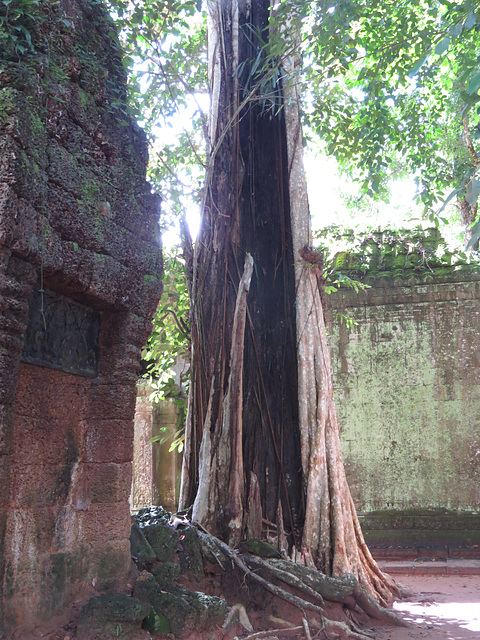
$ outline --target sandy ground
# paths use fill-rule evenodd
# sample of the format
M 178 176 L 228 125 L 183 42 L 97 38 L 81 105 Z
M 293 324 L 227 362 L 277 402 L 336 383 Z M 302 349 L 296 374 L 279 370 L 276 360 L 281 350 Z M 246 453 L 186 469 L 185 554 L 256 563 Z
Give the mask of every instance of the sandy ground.
M 480 575 L 462 576 L 413 576 L 403 575 L 398 577 L 397 581 L 411 589 L 415 594 L 407 600 L 395 603 L 394 608 L 400 612 L 410 622 L 410 626 L 406 628 L 386 628 L 378 629 L 376 635 L 379 640 L 480 640 Z

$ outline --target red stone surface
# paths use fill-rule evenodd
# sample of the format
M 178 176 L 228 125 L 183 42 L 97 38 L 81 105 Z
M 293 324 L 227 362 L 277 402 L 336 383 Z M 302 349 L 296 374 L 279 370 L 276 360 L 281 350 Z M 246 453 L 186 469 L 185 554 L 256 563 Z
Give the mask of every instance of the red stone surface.
M 111 35 L 112 27 L 102 3 L 66 0 L 53 3 L 41 0 L 31 34 L 37 50 L 27 56 L 6 55 L 0 79 L 0 173 L 0 637 L 36 637 L 55 615 L 67 619 L 73 602 L 126 581 L 130 565 L 129 541 L 135 388 L 141 348 L 150 331 L 150 320 L 161 292 L 162 265 L 158 239 L 159 203 L 145 180 L 147 152 L 145 137 L 127 114 L 125 76 L 118 47 Z M 43 288 L 100 316 L 98 376 L 90 377 L 20 362 L 32 293 Z

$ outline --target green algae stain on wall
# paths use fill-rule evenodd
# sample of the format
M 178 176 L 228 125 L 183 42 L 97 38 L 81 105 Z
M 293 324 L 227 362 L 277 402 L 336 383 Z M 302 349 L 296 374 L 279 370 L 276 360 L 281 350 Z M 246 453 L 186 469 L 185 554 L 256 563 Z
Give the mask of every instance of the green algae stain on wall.
M 341 321 L 329 323 L 332 328 L 331 345 L 334 375 L 335 394 L 348 479 L 357 510 L 364 513 L 378 512 L 403 513 L 412 509 L 417 512 L 447 509 L 464 512 L 480 512 L 480 323 L 479 274 L 468 268 L 464 277 L 453 267 L 446 276 L 397 282 L 392 279 L 368 280 L 373 288 L 357 294 L 341 290 L 329 297 L 332 309 L 347 312 L 356 324 L 349 330 Z
M 344 352 L 341 357 L 348 362 L 348 372 L 336 377 L 337 384 L 348 389 L 339 404 L 340 421 L 348 469 L 352 466 L 351 485 L 358 508 L 363 512 L 384 508 L 402 509 L 413 502 L 423 502 L 427 488 L 421 471 L 422 461 L 432 460 L 436 456 L 432 441 L 435 431 L 434 371 L 429 356 L 431 349 L 430 340 L 420 325 L 398 312 L 392 313 L 383 309 L 366 308 L 363 318 L 355 328 L 347 343 L 338 343 L 339 353 Z M 424 420 L 420 413 L 432 415 L 433 420 Z M 398 477 L 404 477 L 404 482 L 399 484 Z

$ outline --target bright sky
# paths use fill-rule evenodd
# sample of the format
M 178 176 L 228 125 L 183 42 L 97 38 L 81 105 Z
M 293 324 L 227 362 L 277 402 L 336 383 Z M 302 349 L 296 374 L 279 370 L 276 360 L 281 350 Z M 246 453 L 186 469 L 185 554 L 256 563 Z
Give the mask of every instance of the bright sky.
M 352 211 L 346 207 L 342 196 L 357 197 L 359 190 L 359 185 L 339 174 L 336 162 L 334 158 L 316 154 L 307 151 L 304 161 L 309 195 L 310 207 L 313 228 L 318 229 L 334 224 L 349 227 L 353 227 L 362 222 L 366 222 L 365 213 L 361 213 L 359 219 L 355 220 L 352 216 Z M 402 224 L 412 226 L 408 221 L 415 209 L 414 197 L 416 192 L 415 181 L 411 178 L 394 181 L 391 186 L 391 204 L 378 204 L 378 212 L 373 212 L 369 215 L 368 222 L 369 226 L 378 226 L 387 227 L 392 224 L 397 228 Z

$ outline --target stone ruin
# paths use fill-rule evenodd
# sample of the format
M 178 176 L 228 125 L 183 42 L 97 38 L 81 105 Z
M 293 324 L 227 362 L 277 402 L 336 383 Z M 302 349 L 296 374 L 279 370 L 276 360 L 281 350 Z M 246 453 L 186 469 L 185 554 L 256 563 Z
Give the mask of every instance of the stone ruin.
M 125 76 L 119 44 L 103 4 L 90 0 L 62 0 L 54 3 L 42 1 L 10 25 L 4 5 L 1 9 L 5 28 L 0 37 L 0 413 L 0 637 L 32 637 L 34 628 L 65 615 L 74 601 L 123 584 L 130 568 L 130 513 L 128 500 L 131 484 L 135 388 L 141 348 L 148 335 L 151 318 L 161 292 L 161 259 L 158 236 L 159 202 L 146 183 L 147 148 L 145 138 L 127 113 Z M 15 30 L 21 20 L 24 31 Z
M 477 257 L 449 251 L 437 228 L 374 232 L 365 235 L 360 251 L 337 253 L 336 270 L 369 286 L 366 290 L 340 289 L 329 297 L 328 323 L 331 328 L 332 365 L 337 409 L 342 430 L 342 443 L 347 477 L 367 543 L 377 558 L 480 558 L 480 357 L 478 347 L 480 336 L 480 263 Z M 343 232 L 351 247 L 354 233 Z

